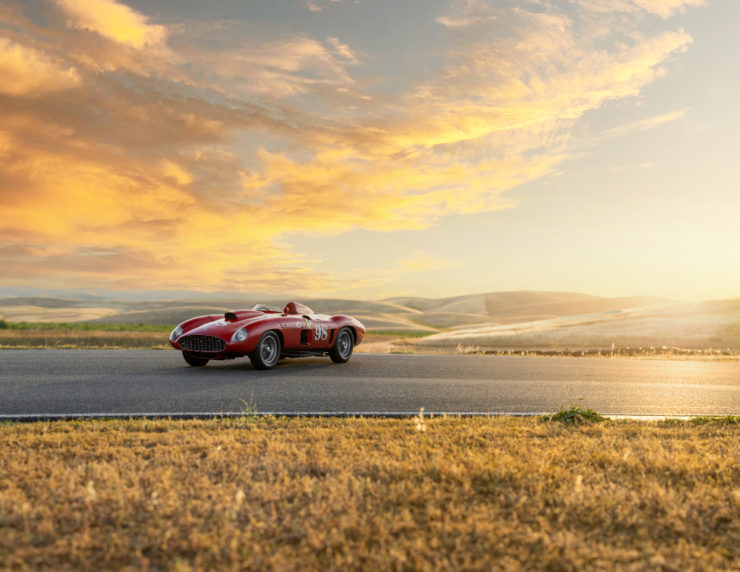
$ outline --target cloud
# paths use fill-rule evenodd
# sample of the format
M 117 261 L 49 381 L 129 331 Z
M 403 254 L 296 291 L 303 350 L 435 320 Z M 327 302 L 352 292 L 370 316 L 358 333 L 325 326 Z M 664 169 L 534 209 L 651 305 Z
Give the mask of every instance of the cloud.
M 331 4 L 340 4 L 344 0 L 330 0 L 330 3 L 328 5 L 325 1 L 315 0 L 306 0 L 305 5 L 308 10 L 312 12 L 323 12 L 324 8 Z
M 358 63 L 357 56 L 349 46 L 336 37 L 330 37 L 320 40 L 301 35 L 280 36 L 239 24 L 227 22 L 219 24 L 219 32 L 224 36 L 222 41 L 207 39 L 215 30 L 209 30 L 196 37 L 195 43 L 182 49 L 182 56 L 198 70 L 188 78 L 188 82 L 201 87 L 207 86 L 220 91 L 226 96 L 253 97 L 280 99 L 328 89 L 350 89 L 355 83 L 349 69 Z
M 12 96 L 30 95 L 36 96 L 51 92 L 73 88 L 79 86 L 82 80 L 77 70 L 54 61 L 49 55 L 35 49 L 21 45 L 6 38 L 0 37 L 0 75 L 3 79 L 0 83 L 0 93 Z
M 649 130 L 664 124 L 684 118 L 689 110 L 689 108 L 683 108 L 683 109 L 636 121 L 629 124 L 620 126 L 610 129 L 606 133 L 607 137 L 619 137 L 636 132 Z
M 684 12 L 687 7 L 694 6 L 703 6 L 706 4 L 705 0 L 634 0 L 637 6 L 646 11 L 666 19 L 671 17 L 675 14 Z
M 683 13 L 687 7 L 696 6 L 702 6 L 706 5 L 706 0 L 570 0 L 575 2 L 582 8 L 591 11 L 606 14 L 617 12 L 629 13 L 633 13 L 645 12 L 659 16 L 664 19 L 668 19 L 678 13 Z
M 348 62 L 357 65 L 358 61 L 353 52 L 351 48 L 346 44 L 341 42 L 338 38 L 334 37 L 327 37 L 327 43 L 332 46 L 335 54 Z
M 158 46 L 164 43 L 166 39 L 166 30 L 164 26 L 148 24 L 148 18 L 125 5 L 112 0 L 56 0 L 57 4 L 68 15 L 68 26 L 97 33 L 115 42 L 139 49 Z
M 466 28 L 475 24 L 488 22 L 495 19 L 494 9 L 488 3 L 478 0 L 456 0 L 451 6 L 447 15 L 440 16 L 436 18 L 436 22 L 448 28 Z
M 53 18 L 43 27 L 16 17 L 12 39 L 0 39 L 0 69 L 19 79 L 0 91 L 0 257 L 4 285 L 49 280 L 60 286 L 252 290 L 307 292 L 330 291 L 367 283 L 370 278 L 330 275 L 287 242 L 300 234 L 338 234 L 357 228 L 379 231 L 427 228 L 444 215 L 473 213 L 515 206 L 504 192 L 550 173 L 577 150 L 572 127 L 583 115 L 612 101 L 638 97 L 669 59 L 687 49 L 692 39 L 682 30 L 637 35 L 630 23 L 612 31 L 615 41 L 608 43 L 582 20 L 563 13 L 536 13 L 517 6 L 497 12 L 497 21 L 506 22 L 506 34 L 489 26 L 452 26 L 441 30 L 447 42 L 434 70 L 417 83 L 390 91 L 367 70 L 370 56 L 345 39 L 232 22 L 152 24 L 146 17 L 120 3 L 59 0 L 66 19 L 56 27 Z M 389 266 L 389 272 L 422 270 L 442 262 L 422 255 Z M 470 2 L 447 17 L 485 18 L 482 4 Z M 672 119 L 672 113 L 621 129 L 644 129 Z

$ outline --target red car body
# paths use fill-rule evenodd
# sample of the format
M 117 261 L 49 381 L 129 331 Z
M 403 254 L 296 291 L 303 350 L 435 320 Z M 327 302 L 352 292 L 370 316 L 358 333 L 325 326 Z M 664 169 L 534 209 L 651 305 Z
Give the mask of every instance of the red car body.
M 308 307 L 291 301 L 283 310 L 259 304 L 249 310 L 241 310 L 220 314 L 195 317 L 178 325 L 170 336 L 171 346 L 182 351 L 185 361 L 192 366 L 204 366 L 211 360 L 222 360 L 248 356 L 256 369 L 271 369 L 280 358 L 329 355 L 334 362 L 341 363 L 348 361 L 355 346 L 362 342 L 365 332 L 363 324 L 352 317 L 341 315 L 332 316 L 315 313 Z

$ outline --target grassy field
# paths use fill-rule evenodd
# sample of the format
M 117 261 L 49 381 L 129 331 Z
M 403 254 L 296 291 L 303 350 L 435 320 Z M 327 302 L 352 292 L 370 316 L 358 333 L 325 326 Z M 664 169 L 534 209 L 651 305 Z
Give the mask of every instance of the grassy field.
M 9 322 L 0 318 L 0 330 L 4 330 L 20 332 L 36 331 L 40 329 L 46 331 L 55 332 L 151 332 L 168 333 L 175 327 L 172 325 L 160 325 L 140 323 L 116 323 L 104 324 L 85 322 L 48 322 L 44 323 L 34 322 Z
M 740 425 L 737 418 L 703 421 L 567 423 L 532 418 L 290 419 L 247 416 L 242 418 L 201 421 L 143 420 L 0 424 L 0 568 L 18 570 L 138 569 L 371 570 L 512 570 L 522 568 L 552 570 L 737 570 L 740 566 Z M 586 421 L 583 416 L 565 414 L 562 419 Z
M 105 348 L 140 349 L 162 349 L 170 347 L 168 341 L 169 327 L 156 327 L 148 326 L 140 331 L 134 328 L 112 327 L 108 329 L 101 328 L 98 324 L 95 328 L 82 328 L 78 327 L 64 328 L 65 324 L 52 324 L 51 328 L 46 324 L 29 324 L 29 328 L 0 328 L 0 348 Z

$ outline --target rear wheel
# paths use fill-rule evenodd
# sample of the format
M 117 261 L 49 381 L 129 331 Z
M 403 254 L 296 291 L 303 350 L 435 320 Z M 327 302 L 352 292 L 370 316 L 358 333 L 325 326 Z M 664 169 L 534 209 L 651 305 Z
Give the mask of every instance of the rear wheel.
M 348 361 L 353 353 L 354 343 L 354 337 L 350 328 L 344 327 L 339 332 L 335 343 L 329 352 L 330 358 L 336 363 L 344 363 Z
M 210 360 L 207 358 L 197 357 L 188 352 L 184 351 L 182 353 L 184 359 L 190 366 L 195 367 L 201 367 L 206 365 Z
M 263 334 L 260 339 L 255 350 L 249 354 L 250 361 L 255 369 L 264 370 L 273 368 L 277 363 L 280 357 L 281 349 L 281 342 L 277 333 L 273 331 L 268 331 Z

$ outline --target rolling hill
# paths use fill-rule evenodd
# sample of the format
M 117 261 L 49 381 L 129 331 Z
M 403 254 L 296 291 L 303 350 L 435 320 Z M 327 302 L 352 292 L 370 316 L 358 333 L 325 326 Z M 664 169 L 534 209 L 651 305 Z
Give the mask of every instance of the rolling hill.
M 740 353 L 740 298 L 699 303 L 670 303 L 508 323 L 501 323 L 456 329 L 427 337 L 416 342 L 422 347 L 437 348 L 475 347 L 483 350 L 575 350 L 623 348 L 677 348 L 695 350 L 719 349 L 733 353 Z
M 474 346 L 483 349 L 535 349 L 540 350 L 590 348 L 670 346 L 685 348 L 732 348 L 740 352 L 740 298 L 699 303 L 678 303 L 655 297 L 632 297 L 610 298 L 567 292 L 516 291 L 479 294 L 444 298 L 396 297 L 375 301 L 328 298 L 298 299 L 318 312 L 330 314 L 347 314 L 358 317 L 370 331 L 422 332 L 431 334 L 415 342 L 421 349 L 448 350 L 463 346 Z M 216 314 L 235 309 L 248 308 L 258 302 L 266 302 L 281 306 L 288 300 L 261 300 L 242 298 L 171 300 L 120 300 L 97 297 L 71 299 L 51 296 L 19 297 L 0 297 L 0 317 L 10 321 L 47 322 L 134 323 L 173 325 L 195 315 Z

